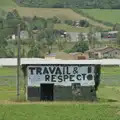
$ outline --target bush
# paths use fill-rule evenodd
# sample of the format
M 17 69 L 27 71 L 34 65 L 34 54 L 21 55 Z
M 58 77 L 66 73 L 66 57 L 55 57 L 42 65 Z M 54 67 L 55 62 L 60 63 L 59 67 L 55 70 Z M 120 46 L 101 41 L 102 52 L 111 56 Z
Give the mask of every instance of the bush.
M 65 24 L 72 25 L 73 25 L 73 21 L 71 20 L 65 20 Z
M 77 42 L 73 47 L 72 49 L 68 50 L 66 50 L 67 53 L 78 52 L 82 52 L 83 53 L 89 49 L 89 47 L 87 43 L 83 41 L 79 42 Z
M 80 22 L 79 23 L 81 27 L 89 27 L 89 22 L 86 20 L 80 20 Z

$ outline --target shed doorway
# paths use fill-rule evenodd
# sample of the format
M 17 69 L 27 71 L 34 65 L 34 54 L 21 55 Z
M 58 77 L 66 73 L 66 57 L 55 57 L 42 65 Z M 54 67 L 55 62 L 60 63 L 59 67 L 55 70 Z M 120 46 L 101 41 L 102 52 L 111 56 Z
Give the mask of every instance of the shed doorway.
M 54 84 L 40 84 L 40 92 L 41 90 L 40 95 L 40 100 L 45 101 L 53 101 L 53 94 Z

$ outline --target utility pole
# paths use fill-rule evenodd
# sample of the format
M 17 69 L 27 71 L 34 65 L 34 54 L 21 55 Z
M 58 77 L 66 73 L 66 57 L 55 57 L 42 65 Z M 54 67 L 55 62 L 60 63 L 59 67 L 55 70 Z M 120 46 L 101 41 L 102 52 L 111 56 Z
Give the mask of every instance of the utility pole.
M 20 24 L 18 24 L 17 29 L 17 37 L 18 35 L 17 44 L 18 51 L 16 52 L 18 52 L 17 55 L 17 80 L 16 84 L 17 94 L 17 100 L 19 100 L 20 92 L 20 43 L 21 45 L 20 38 Z

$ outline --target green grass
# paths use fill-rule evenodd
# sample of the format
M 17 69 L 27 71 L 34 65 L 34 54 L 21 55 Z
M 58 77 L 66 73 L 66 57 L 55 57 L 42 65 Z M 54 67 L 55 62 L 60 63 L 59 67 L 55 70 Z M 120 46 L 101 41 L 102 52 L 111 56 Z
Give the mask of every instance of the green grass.
M 82 9 L 83 12 L 88 14 L 90 16 L 94 17 L 95 19 L 104 21 L 109 22 L 115 24 L 116 23 L 120 23 L 120 10 L 118 9 L 119 10 L 106 9 L 108 10 L 102 9 Z
M 80 27 L 80 28 L 69 26 L 71 25 L 61 24 L 56 24 L 54 28 L 58 30 L 62 30 L 61 29 L 66 31 L 69 32 L 89 32 L 89 28 Z
M 32 104 L 14 105 L 0 105 L 0 119 L 3 120 L 119 120 L 120 118 L 119 112 L 120 108 L 115 106 L 114 107 L 109 105 L 93 104 L 76 104 L 54 103 L 45 103 L 41 104 Z
M 16 71 L 17 71 L 16 67 L 2 67 L 4 68 L 0 68 L 0 76 L 15 76 L 16 75 Z
M 120 67 L 102 67 L 102 77 L 101 84 L 97 92 L 97 97 L 98 95 L 99 100 L 97 103 L 81 102 L 54 102 L 43 102 L 37 103 L 33 102 L 22 102 L 22 105 L 19 101 L 18 105 L 15 101 L 16 99 L 16 89 L 14 85 L 15 84 L 15 79 L 6 78 L 8 83 L 12 85 L 8 86 L 7 85 L 1 86 L 0 84 L 0 120 L 40 120 L 38 119 L 45 120 L 119 120 L 120 118 L 120 86 L 119 88 L 120 81 L 120 77 L 117 78 L 112 81 L 110 78 L 115 75 L 119 75 L 120 73 Z M 1 68 L 0 69 L 0 76 L 5 75 L 13 76 L 16 75 L 16 68 L 10 68 L 5 67 Z M 23 88 L 21 85 L 21 100 L 23 100 Z M 118 85 L 115 84 L 116 79 L 118 81 Z M 0 78 L 0 82 L 5 80 Z M 108 85 L 110 81 L 111 85 Z M 13 81 L 14 83 L 9 82 Z M 107 76 L 107 80 L 105 76 Z
M 32 17 L 36 16 L 46 18 L 50 18 L 55 16 L 61 19 L 62 20 L 76 20 L 87 19 L 92 25 L 101 27 L 105 29 L 110 29 L 110 28 L 102 24 L 89 19 L 83 16 L 82 15 L 75 12 L 71 9 L 65 8 L 36 8 L 22 7 L 18 6 L 11 0 L 0 0 L 0 8 L 6 11 L 10 11 L 15 8 L 17 9 L 21 17 L 25 16 Z M 75 28 L 73 29 L 72 27 L 73 32 L 76 31 L 81 31 L 81 30 L 77 28 Z M 66 28 L 67 30 L 71 29 L 70 27 L 63 25 L 65 30 Z M 83 30 L 82 31 L 87 31 L 85 30 L 81 29 Z M 59 26 L 58 26 L 59 28 L 61 27 Z
M 8 7 L 6 6 L 11 7 L 13 6 L 14 7 L 17 5 L 11 0 L 0 0 L 0 6 L 4 7 Z

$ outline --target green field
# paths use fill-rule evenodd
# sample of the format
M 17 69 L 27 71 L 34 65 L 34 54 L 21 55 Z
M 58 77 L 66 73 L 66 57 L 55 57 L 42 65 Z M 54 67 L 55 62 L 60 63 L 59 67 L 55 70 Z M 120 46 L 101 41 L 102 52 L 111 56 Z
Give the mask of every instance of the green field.
M 110 101 L 108 100 L 118 101 L 119 103 L 120 99 L 120 86 L 119 88 L 120 82 L 120 67 L 102 67 L 101 79 L 101 83 L 97 92 L 98 97 L 100 100 L 101 101 Z M 3 67 L 5 68 L 0 68 L 0 100 L 10 100 L 16 97 L 16 68 L 11 68 Z M 21 71 L 21 93 L 23 96 L 23 87 L 24 79 Z M 5 76 L 6 77 L 1 77 L 1 76 Z M 4 94 L 7 93 L 6 95 Z
M 88 104 L 66 103 L 42 103 L 40 104 L 28 104 L 18 105 L 20 104 L 12 105 L 0 105 L 0 120 L 118 120 L 120 119 L 119 110 L 120 112 L 120 107 L 116 106 L 112 106 L 104 104 L 103 105 L 99 104 Z
M 68 32 L 89 32 L 89 27 L 87 28 L 82 27 L 80 28 L 81 27 L 77 28 L 76 27 L 65 24 L 55 24 L 55 27 L 54 28 L 58 30 L 64 30 Z
M 32 17 L 37 16 L 39 17 L 50 18 L 55 16 L 61 19 L 62 20 L 76 20 L 87 19 L 92 25 L 101 27 L 105 29 L 109 29 L 111 28 L 107 26 L 100 23 L 99 23 L 87 18 L 88 17 L 85 17 L 82 15 L 75 12 L 71 9 L 65 8 L 34 8 L 22 7 L 18 6 L 11 0 L 1 0 L 0 3 L 0 8 L 6 11 L 10 11 L 15 8 L 16 9 L 17 9 L 21 17 L 25 16 Z M 59 28 L 65 27 L 64 28 L 70 31 L 69 29 L 72 29 L 67 26 L 62 25 L 60 26 L 59 24 Z M 78 30 L 78 28 L 75 29 L 74 27 L 73 32 L 75 31 L 79 32 L 80 31 L 84 32 L 85 30 L 81 28 L 81 30 Z
M 88 15 L 93 17 L 97 20 L 101 20 L 107 22 L 114 23 L 112 24 L 119 23 L 120 23 L 120 10 L 118 9 L 112 10 L 114 9 L 106 9 L 108 10 L 102 9 L 82 9 L 83 12 L 88 14 Z
M 120 86 L 119 88 L 120 82 L 120 67 L 116 67 L 114 66 L 112 67 L 102 67 L 101 79 L 101 83 L 97 92 L 98 100 L 98 102 L 69 102 L 71 101 L 65 102 L 30 102 L 28 101 L 24 102 L 23 95 L 23 77 L 21 77 L 21 99 L 20 97 L 21 102 L 15 102 L 16 100 L 16 86 L 15 88 L 16 82 L 16 68 L 1 67 L 0 70 L 0 76 L 5 76 L 7 77 L 3 78 L 0 77 L 0 120 L 39 120 L 37 119 L 46 120 L 62 120 L 60 119 L 67 120 L 119 120 L 120 118 Z M 5 83 L 7 82 L 9 84 L 5 84 L 1 85 L 1 83 Z M 113 75 L 116 78 L 112 79 Z M 11 76 L 15 76 L 13 78 L 9 77 Z M 23 76 L 22 74 L 21 72 L 21 76 Z
M 17 6 L 15 2 L 12 1 L 14 0 L 0 0 L 0 7 L 16 7 Z

